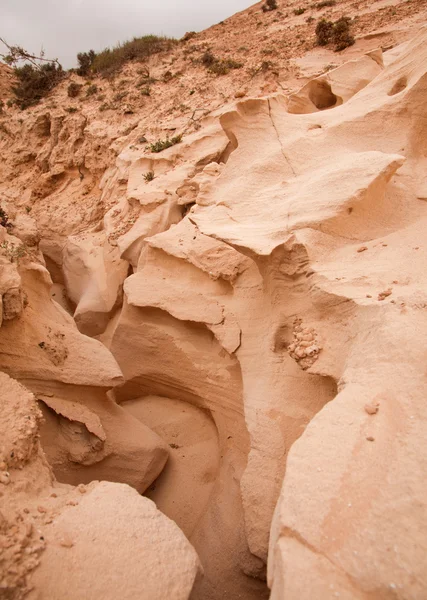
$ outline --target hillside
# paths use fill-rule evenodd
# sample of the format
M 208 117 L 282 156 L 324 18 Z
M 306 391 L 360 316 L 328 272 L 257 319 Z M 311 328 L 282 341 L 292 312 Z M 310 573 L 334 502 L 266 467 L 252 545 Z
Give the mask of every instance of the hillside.
M 11 70 L 0 64 L 0 152 L 0 587 L 10 600 L 140 600 L 329 600 L 424 599 L 427 595 L 427 506 L 424 479 L 427 463 L 422 449 L 427 432 L 424 326 L 427 289 L 425 278 L 427 65 L 427 1 L 344 1 L 311 4 L 278 2 L 278 9 L 263 12 L 261 2 L 200 33 L 189 32 L 168 51 L 128 63 L 115 74 L 81 77 L 72 71 L 38 104 L 22 111 L 11 101 Z M 347 16 L 355 43 L 335 53 L 333 43 L 317 46 L 316 27 L 321 18 L 334 23 Z

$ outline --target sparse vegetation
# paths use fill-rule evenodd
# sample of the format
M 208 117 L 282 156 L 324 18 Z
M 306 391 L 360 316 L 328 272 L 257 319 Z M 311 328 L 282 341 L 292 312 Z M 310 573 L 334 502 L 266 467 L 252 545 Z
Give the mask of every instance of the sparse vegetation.
M 77 70 L 77 74 L 81 76 L 85 76 L 89 74 L 94 61 L 96 57 L 96 54 L 94 50 L 90 50 L 89 52 L 77 53 L 77 59 L 79 66 Z
M 306 10 L 307 9 L 301 7 L 293 10 L 294 15 L 299 16 L 297 15 L 302 15 Z
M 9 220 L 8 215 L 5 211 L 5 210 L 0 207 L 0 226 L 2 226 L 6 228 L 8 228 L 12 227 L 12 223 Z
M 184 36 L 181 39 L 182 42 L 186 42 L 192 39 L 197 36 L 197 32 L 193 31 L 189 31 L 191 32 L 186 32 Z
M 312 8 L 315 8 L 319 10 L 323 8 L 330 7 L 332 7 L 336 5 L 336 0 L 325 0 L 320 2 L 319 2 L 312 5 Z
M 96 84 L 90 84 L 87 89 L 86 92 L 86 96 L 89 96 L 87 97 L 94 95 L 98 92 L 98 88 Z
M 274 10 L 278 8 L 277 1 L 275 0 L 266 0 L 266 1 L 262 6 L 262 11 L 264 12 L 268 12 Z
M 71 82 L 68 87 L 67 89 L 67 93 L 70 98 L 74 98 L 78 96 L 83 86 L 82 85 L 75 82 Z
M 50 92 L 64 77 L 64 73 L 61 66 L 51 63 L 46 63 L 37 68 L 32 65 L 28 64 L 21 67 L 15 67 L 14 73 L 17 78 L 18 82 L 12 89 L 15 96 L 17 105 L 22 109 L 25 109 L 36 104 Z
M 316 36 L 318 45 L 325 46 L 330 43 L 335 43 L 335 51 L 340 51 L 354 44 L 355 40 L 350 31 L 351 18 L 344 16 L 334 22 L 323 19 L 319 21 L 316 27 Z
M 12 263 L 15 262 L 19 263 L 19 260 L 24 256 L 28 254 L 28 250 L 25 244 L 16 245 L 12 242 L 6 241 L 0 244 L 0 247 L 4 252 L 6 256 Z
M 147 183 L 153 181 L 155 177 L 154 171 L 150 171 L 146 173 L 145 172 L 144 177 L 143 175 L 144 179 Z
M 91 66 L 91 71 L 104 76 L 112 75 L 128 62 L 133 61 L 143 61 L 153 55 L 168 51 L 172 49 L 177 44 L 177 40 L 171 38 L 152 35 L 148 35 L 139 38 L 135 38 L 127 42 L 120 44 L 113 48 L 107 48 L 95 56 Z
M 78 109 L 75 107 L 67 107 L 66 106 L 65 111 L 69 113 L 74 113 L 78 112 Z
M 22 110 L 36 104 L 44 97 L 61 81 L 64 76 L 64 72 L 60 64 L 57 59 L 46 59 L 42 52 L 39 57 L 28 52 L 23 48 L 19 46 L 11 46 L 4 40 L 0 37 L 0 41 L 7 48 L 8 52 L 7 54 L 0 53 L 0 58 L 13 68 L 17 83 L 12 87 L 12 91 L 15 97 L 15 102 Z M 23 62 L 23 66 L 18 65 Z
M 150 144 L 149 148 L 151 152 L 156 153 L 162 152 L 162 151 L 171 147 L 181 142 L 182 140 L 182 135 L 178 135 L 171 138 L 167 138 L 166 140 L 159 140 L 154 143 Z
M 238 62 L 233 59 L 222 59 L 216 58 L 208 49 L 203 55 L 201 59 L 202 64 L 208 69 L 208 71 L 217 75 L 224 75 L 230 72 L 230 70 L 238 69 L 243 67 L 243 63 Z
M 162 77 L 162 81 L 165 83 L 167 83 L 172 80 L 174 76 L 173 73 L 169 70 L 165 72 Z
M 143 96 L 147 96 L 147 97 L 151 95 L 151 90 L 149 86 L 144 86 L 146 87 L 141 88 L 141 93 Z
M 119 92 L 115 94 L 113 98 L 113 102 L 120 102 L 127 97 L 128 93 L 125 91 L 123 92 Z

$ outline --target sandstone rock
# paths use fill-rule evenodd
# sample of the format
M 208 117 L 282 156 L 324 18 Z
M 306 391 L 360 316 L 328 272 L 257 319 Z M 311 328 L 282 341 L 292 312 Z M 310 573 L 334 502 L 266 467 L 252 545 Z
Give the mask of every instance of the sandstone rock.
M 120 259 L 118 249 L 109 244 L 103 233 L 94 233 L 77 236 L 70 236 L 64 249 L 62 266 L 68 295 L 76 306 L 74 317 L 79 330 L 88 335 L 97 335 L 103 332 L 115 307 L 121 300 L 121 289 L 128 270 L 128 263 Z
M 120 594 L 130 599 L 135 597 L 186 600 L 189 596 L 200 567 L 196 553 L 177 526 L 158 511 L 153 503 L 125 485 L 97 481 L 84 489 L 67 486 L 56 486 L 40 446 L 38 431 L 40 415 L 33 395 L 17 382 L 0 372 L 0 403 L 2 454 L 6 458 L 10 473 L 7 482 L 0 478 L 0 540 L 2 544 L 2 569 L 0 573 L 0 585 L 7 597 L 22 598 L 115 598 Z M 93 582 L 93 568 L 103 573 L 108 563 L 107 574 Z M 141 588 L 141 577 L 145 584 Z

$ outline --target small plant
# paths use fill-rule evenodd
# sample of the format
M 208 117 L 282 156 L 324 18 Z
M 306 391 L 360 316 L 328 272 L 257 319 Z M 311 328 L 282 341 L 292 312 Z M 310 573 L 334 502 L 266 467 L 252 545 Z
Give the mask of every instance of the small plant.
M 230 70 L 242 68 L 243 64 L 233 59 L 220 59 L 215 57 L 210 51 L 206 51 L 203 55 L 201 59 L 202 64 L 212 73 L 219 75 L 223 75 L 228 74 Z
M 201 59 L 202 64 L 207 67 L 209 67 L 217 60 L 213 54 L 208 50 L 203 54 L 203 55 Z
M 74 113 L 78 112 L 78 108 L 74 107 L 66 107 L 64 110 L 67 112 L 71 114 Z
M 195 31 L 191 31 L 186 33 L 185 34 L 181 40 L 182 42 L 186 42 L 192 39 L 197 36 L 197 33 Z
M 0 226 L 2 226 L 6 228 L 10 228 L 13 226 L 9 219 L 8 215 L 5 210 L 0 207 Z
M 263 12 L 268 12 L 274 10 L 278 8 L 277 1 L 275 0 L 266 0 L 266 1 L 262 7 L 261 7 Z
M 169 70 L 165 72 L 162 77 L 162 81 L 165 83 L 167 83 L 172 80 L 174 76 L 173 73 Z
M 12 99 L 8 99 L 6 105 L 7 103 L 7 107 L 10 108 L 14 105 L 14 103 Z
M 115 94 L 113 98 L 113 102 L 119 102 L 123 100 L 123 99 L 127 97 L 128 93 L 126 92 L 119 92 Z
M 324 0 L 313 5 L 313 8 L 315 8 L 319 10 L 326 7 L 332 7 L 336 5 L 336 0 Z
M 303 14 L 306 10 L 305 8 L 299 7 L 301 8 L 295 9 L 293 11 L 294 15 L 298 16 L 299 15 Z
M 154 143 L 150 144 L 149 148 L 151 152 L 156 153 L 162 152 L 162 151 L 171 147 L 181 142 L 182 140 L 182 135 L 177 135 L 179 136 L 175 136 L 170 139 L 163 140 L 159 140 Z
M 141 89 L 141 94 L 144 96 L 150 96 L 151 94 L 151 90 L 149 86 L 146 86 Z
M 68 87 L 67 89 L 67 93 L 68 97 L 73 98 L 77 97 L 80 93 L 81 90 L 83 86 L 82 85 L 75 82 L 71 82 Z
M 102 112 L 106 111 L 107 110 L 116 110 L 116 107 L 107 103 L 103 103 L 103 104 L 99 106 L 99 111 Z
M 152 35 L 148 35 L 139 38 L 135 38 L 122 44 L 120 44 L 113 48 L 107 48 L 96 55 L 91 66 L 91 72 L 97 73 L 103 76 L 108 76 L 112 75 L 123 67 L 127 63 L 133 61 L 145 61 L 151 56 L 169 51 L 179 42 L 176 39 Z
M 28 254 L 28 249 L 24 244 L 16 245 L 13 242 L 5 241 L 0 244 L 0 247 L 4 252 L 6 256 L 10 261 L 12 263 L 16 262 L 19 263 L 19 260 L 24 256 Z
M 149 171 L 143 175 L 144 179 L 147 183 L 153 181 L 155 177 L 154 171 Z
M 87 89 L 86 92 L 86 96 L 88 97 L 94 95 L 98 92 L 98 88 L 96 84 L 90 84 Z

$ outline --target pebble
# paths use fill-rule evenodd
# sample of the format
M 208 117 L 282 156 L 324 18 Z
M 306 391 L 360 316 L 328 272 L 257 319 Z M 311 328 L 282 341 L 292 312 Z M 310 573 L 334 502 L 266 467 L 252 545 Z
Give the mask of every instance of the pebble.
M 380 301 L 384 300 L 384 299 L 392 294 L 392 290 L 393 289 L 389 288 L 388 289 L 384 291 L 379 293 L 378 296 L 378 300 Z
M 359 253 L 363 252 L 369 249 L 368 248 L 367 246 L 363 246 L 357 249 L 358 254 Z
M 379 403 L 377 402 L 373 403 L 369 403 L 364 406 L 364 408 L 367 414 L 372 415 L 377 414 L 379 409 Z
M 10 483 L 10 474 L 6 471 L 5 471 L 0 474 L 0 483 L 7 485 Z
M 372 442 L 376 439 L 372 436 L 367 436 L 366 439 L 368 441 Z

